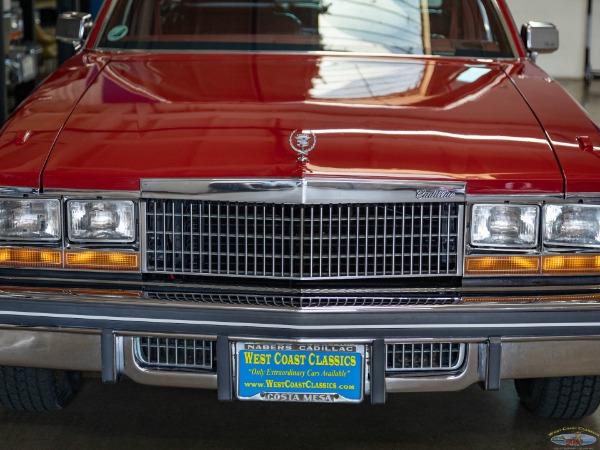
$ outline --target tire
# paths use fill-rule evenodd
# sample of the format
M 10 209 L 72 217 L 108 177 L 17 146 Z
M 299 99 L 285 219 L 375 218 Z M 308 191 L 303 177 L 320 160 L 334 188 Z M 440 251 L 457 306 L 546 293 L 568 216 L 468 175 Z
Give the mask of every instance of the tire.
M 69 372 L 58 370 L 4 366 L 0 366 L 0 403 L 9 410 L 18 411 L 56 411 L 61 409 L 73 399 L 79 386 L 81 378 L 80 372 Z
M 515 380 L 515 387 L 522 403 L 527 410 L 539 417 L 561 419 L 577 419 L 593 414 L 600 404 L 600 376 L 576 376 L 572 377 L 539 378 Z

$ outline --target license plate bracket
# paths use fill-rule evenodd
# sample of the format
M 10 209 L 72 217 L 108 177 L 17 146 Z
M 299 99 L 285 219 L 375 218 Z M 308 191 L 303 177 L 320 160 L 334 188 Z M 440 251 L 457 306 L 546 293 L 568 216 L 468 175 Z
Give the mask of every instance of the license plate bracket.
M 362 344 L 266 343 L 268 342 L 235 342 L 234 347 L 234 357 L 236 366 L 236 394 L 238 399 L 261 401 L 359 403 L 364 400 L 365 359 L 366 345 Z

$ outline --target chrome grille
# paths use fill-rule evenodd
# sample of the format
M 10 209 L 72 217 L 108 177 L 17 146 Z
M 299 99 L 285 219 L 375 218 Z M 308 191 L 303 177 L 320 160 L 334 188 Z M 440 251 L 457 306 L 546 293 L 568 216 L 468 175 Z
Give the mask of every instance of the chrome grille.
M 418 297 L 407 298 L 397 297 L 351 297 L 347 296 L 339 297 L 332 296 L 324 297 L 245 295 L 231 295 L 195 293 L 153 292 L 149 292 L 144 295 L 149 299 L 182 302 L 208 303 L 278 307 L 301 308 L 330 307 L 385 307 L 450 305 L 458 303 L 459 299 L 446 297 L 442 298 Z
M 281 278 L 342 278 L 456 275 L 459 269 L 459 219 L 462 206 L 457 203 L 420 203 L 340 205 L 303 205 L 150 199 L 146 204 L 145 268 L 146 272 Z
M 198 340 L 194 339 L 150 337 L 136 337 L 134 340 L 135 358 L 144 368 L 180 369 L 203 370 L 214 371 L 214 341 Z
M 453 371 L 458 369 L 464 364 L 466 344 L 462 343 L 398 343 L 398 344 L 387 344 L 387 372 L 424 372 Z

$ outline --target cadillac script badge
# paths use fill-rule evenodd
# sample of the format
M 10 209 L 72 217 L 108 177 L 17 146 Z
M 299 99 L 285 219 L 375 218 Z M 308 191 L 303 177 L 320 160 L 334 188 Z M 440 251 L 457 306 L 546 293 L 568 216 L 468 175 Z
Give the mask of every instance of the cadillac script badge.
M 299 156 L 298 161 L 302 163 L 307 163 L 309 160 L 308 155 L 314 148 L 316 144 L 316 135 L 312 131 L 308 130 L 294 130 L 290 136 L 289 142 L 292 148 Z

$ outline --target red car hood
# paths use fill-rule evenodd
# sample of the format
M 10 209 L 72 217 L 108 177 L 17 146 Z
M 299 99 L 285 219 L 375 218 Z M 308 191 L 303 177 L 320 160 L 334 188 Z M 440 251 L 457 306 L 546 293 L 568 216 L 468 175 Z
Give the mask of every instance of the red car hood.
M 149 55 L 113 56 L 82 97 L 60 133 L 44 169 L 43 188 L 139 190 L 141 179 L 157 178 L 282 177 L 336 176 L 349 177 L 390 177 L 395 179 L 467 182 L 468 193 L 562 193 L 564 180 L 543 130 L 508 76 L 512 67 L 495 64 L 467 65 L 463 62 L 402 58 L 364 58 L 333 56 L 233 55 Z M 290 138 L 294 130 L 311 130 L 317 139 L 306 163 L 300 163 Z

